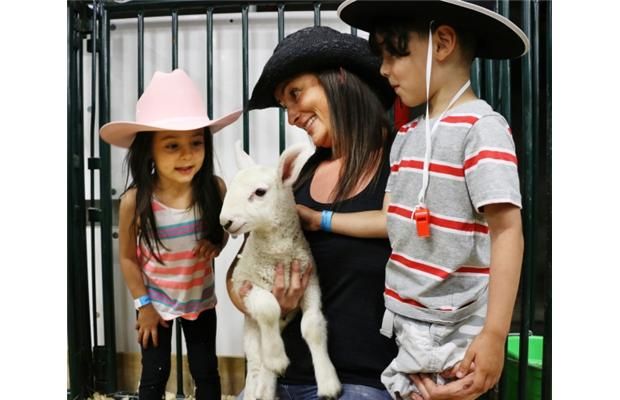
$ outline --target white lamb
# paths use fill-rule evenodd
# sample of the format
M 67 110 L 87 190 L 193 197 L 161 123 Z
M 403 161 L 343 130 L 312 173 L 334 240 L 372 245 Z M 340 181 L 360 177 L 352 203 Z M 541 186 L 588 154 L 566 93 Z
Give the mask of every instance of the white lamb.
M 280 306 L 271 292 L 274 281 L 276 263 L 282 263 L 285 268 L 285 286 L 289 284 L 289 270 L 292 259 L 298 259 L 303 270 L 312 257 L 309 246 L 304 237 L 296 210 L 292 187 L 309 154 L 307 145 L 293 145 L 282 153 L 277 169 L 258 165 L 242 149 L 238 141 L 236 147 L 237 164 L 240 170 L 231 183 L 224 200 L 219 222 L 233 236 L 250 232 L 241 257 L 233 273 L 233 288 L 237 292 L 245 280 L 252 282 L 252 288 L 243 300 L 248 313 L 245 318 L 244 331 L 244 347 L 247 359 L 247 373 L 244 400 L 253 399 L 269 400 L 275 398 L 276 374 L 283 373 L 289 363 L 280 331 L 293 317 L 281 322 Z M 311 352 L 319 396 L 337 398 L 341 385 L 327 351 L 326 322 L 321 310 L 321 296 L 317 276 L 313 272 L 300 304 L 302 313 L 301 332 Z

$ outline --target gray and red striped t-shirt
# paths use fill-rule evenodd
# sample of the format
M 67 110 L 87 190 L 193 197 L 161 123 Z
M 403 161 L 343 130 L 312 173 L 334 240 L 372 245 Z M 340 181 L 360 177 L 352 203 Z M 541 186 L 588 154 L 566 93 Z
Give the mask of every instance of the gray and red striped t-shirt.
M 453 322 L 461 320 L 486 301 L 490 259 L 490 240 L 488 227 L 481 209 L 487 204 L 508 203 L 521 207 L 521 199 L 514 142 L 507 121 L 483 100 L 474 100 L 455 107 L 442 118 L 432 137 L 432 149 L 429 180 L 425 201 L 430 213 L 430 238 L 418 237 L 415 222 L 411 216 L 418 202 L 418 195 L 422 184 L 425 144 L 425 124 L 422 116 L 406 124 L 399 131 L 392 146 L 390 157 L 391 173 L 385 190 L 390 193 L 387 224 L 392 251 L 386 267 L 386 282 L 384 294 L 386 308 L 400 315 L 431 322 Z M 434 119 L 430 121 L 430 127 L 436 123 Z

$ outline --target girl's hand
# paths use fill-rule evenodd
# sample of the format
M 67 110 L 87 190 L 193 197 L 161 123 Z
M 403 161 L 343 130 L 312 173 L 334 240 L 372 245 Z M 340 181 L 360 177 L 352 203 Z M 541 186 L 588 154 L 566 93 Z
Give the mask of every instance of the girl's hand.
M 154 346 L 158 347 L 158 325 L 161 325 L 166 328 L 170 326 L 167 321 L 163 320 L 151 303 L 139 309 L 135 328 L 138 332 L 138 342 L 145 349 L 148 347 L 149 337 L 152 341 Z
M 296 207 L 300 220 L 303 229 L 309 231 L 318 231 L 320 228 L 321 217 L 321 213 L 303 205 L 297 204 Z
M 193 253 L 198 256 L 198 260 L 204 260 L 208 263 L 210 262 L 219 255 L 222 249 L 221 245 L 216 245 L 212 243 L 206 239 L 201 239 L 198 243 L 194 249 L 193 248 Z
M 276 273 L 272 293 L 276 297 L 281 309 L 281 317 L 285 317 L 289 313 L 299 307 L 299 304 L 308 285 L 313 269 L 312 263 L 308 263 L 304 273 L 302 274 L 298 259 L 291 262 L 289 287 L 285 288 L 284 270 L 283 266 L 280 262 L 276 267 Z

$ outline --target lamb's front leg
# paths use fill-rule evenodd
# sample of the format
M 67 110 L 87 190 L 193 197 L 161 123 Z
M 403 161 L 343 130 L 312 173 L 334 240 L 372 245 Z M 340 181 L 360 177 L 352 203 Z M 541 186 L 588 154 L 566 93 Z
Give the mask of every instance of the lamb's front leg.
M 289 363 L 289 361 L 285 353 L 284 344 L 280 334 L 279 321 L 281 312 L 279 304 L 272 294 L 264 289 L 254 286 L 245 297 L 244 302 L 249 314 L 257 323 L 259 327 L 261 340 L 261 360 L 266 367 L 279 375 L 285 370 Z
M 252 400 L 261 399 L 257 392 L 258 392 L 257 388 L 260 380 L 259 376 L 261 368 L 260 337 L 260 333 L 259 328 L 256 322 L 250 318 L 246 316 L 244 323 L 244 346 L 247 362 L 247 367 L 246 380 L 243 400 Z
M 341 385 L 327 351 L 327 332 L 326 321 L 321 310 L 321 295 L 318 280 L 314 272 L 300 304 L 303 313 L 301 323 L 301 329 L 302 335 L 307 343 L 311 353 L 318 390 L 317 396 L 322 397 L 337 398 L 341 388 Z

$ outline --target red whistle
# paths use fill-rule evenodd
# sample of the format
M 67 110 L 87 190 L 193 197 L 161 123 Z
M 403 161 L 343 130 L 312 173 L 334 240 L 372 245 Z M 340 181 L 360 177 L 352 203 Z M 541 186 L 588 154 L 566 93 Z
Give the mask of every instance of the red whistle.
M 413 218 L 416 223 L 417 233 L 419 237 L 430 237 L 430 213 L 428 209 L 423 207 L 420 207 L 415 210 L 413 214 Z

